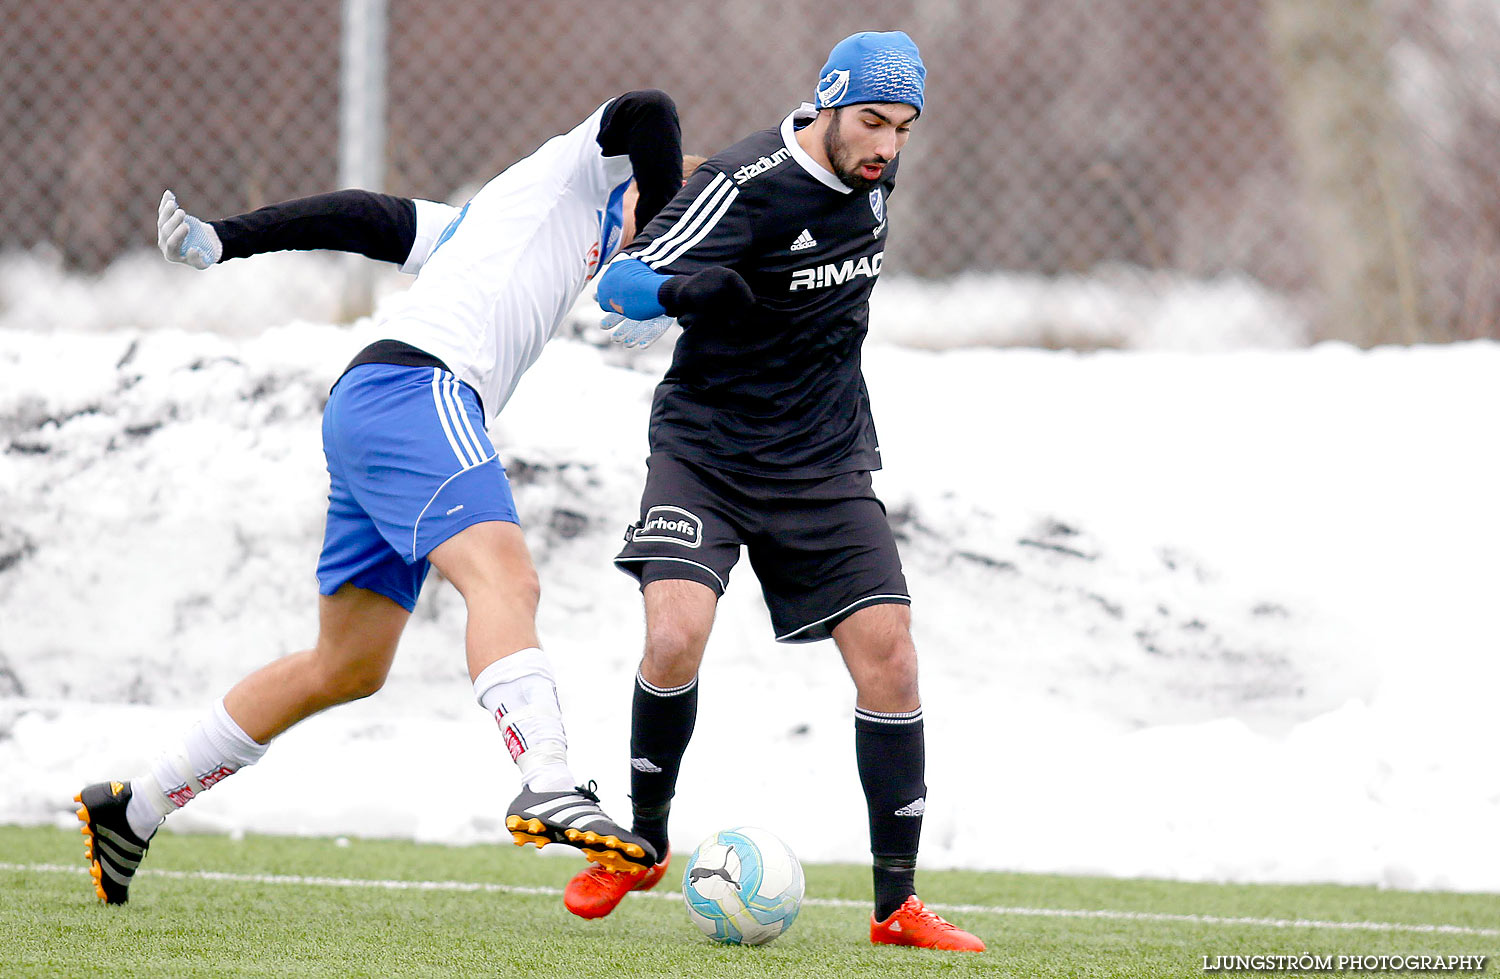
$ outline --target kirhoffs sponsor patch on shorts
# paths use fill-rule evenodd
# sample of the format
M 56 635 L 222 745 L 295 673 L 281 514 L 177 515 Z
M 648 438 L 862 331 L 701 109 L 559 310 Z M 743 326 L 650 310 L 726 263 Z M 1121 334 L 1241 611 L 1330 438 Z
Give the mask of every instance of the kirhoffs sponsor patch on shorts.
M 643 521 L 634 527 L 630 539 L 636 542 L 668 542 L 696 549 L 702 542 L 703 522 L 697 515 L 679 507 L 662 505 L 651 507 L 647 512 Z

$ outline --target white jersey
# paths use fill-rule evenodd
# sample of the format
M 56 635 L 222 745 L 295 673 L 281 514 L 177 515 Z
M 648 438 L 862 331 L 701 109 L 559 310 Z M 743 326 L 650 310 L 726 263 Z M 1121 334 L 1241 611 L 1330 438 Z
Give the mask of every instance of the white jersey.
M 402 270 L 418 273 L 415 283 L 381 325 L 381 336 L 403 342 L 435 356 L 481 395 L 488 425 L 511 397 L 521 375 L 536 360 L 594 273 L 619 247 L 623 196 L 633 172 L 628 156 L 603 156 L 598 139 L 607 101 L 572 131 L 553 138 L 485 184 L 462 209 L 418 200 L 416 240 Z

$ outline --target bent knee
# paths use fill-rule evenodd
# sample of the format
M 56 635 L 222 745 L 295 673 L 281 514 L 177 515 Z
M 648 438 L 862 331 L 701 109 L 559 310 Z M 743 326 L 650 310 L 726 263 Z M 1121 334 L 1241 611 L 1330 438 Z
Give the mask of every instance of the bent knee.
M 646 646 L 647 654 L 666 659 L 679 659 L 698 656 L 706 644 L 708 630 L 686 622 L 673 621 L 648 623 Z
M 369 697 L 382 690 L 390 669 L 385 665 L 351 665 L 341 666 L 323 666 L 319 671 L 317 677 L 318 688 L 326 701 L 330 703 L 344 703 Z
M 331 692 L 338 693 L 340 702 L 348 702 L 370 697 L 382 689 L 386 679 L 386 674 L 359 673 L 338 678 L 331 686 Z
M 882 644 L 861 650 L 859 656 L 848 663 L 851 675 L 855 682 L 861 705 L 878 710 L 909 710 L 919 703 L 918 661 L 914 646 L 909 642 Z
M 528 568 L 525 572 L 514 575 L 509 587 L 514 601 L 522 605 L 528 606 L 534 609 L 539 605 L 541 590 L 540 580 L 534 568 Z
M 664 686 L 677 686 L 691 681 L 698 671 L 708 634 L 695 630 L 674 626 L 651 629 L 648 633 L 642 665 L 642 673 L 649 682 Z
M 518 610 L 530 610 L 534 613 L 540 602 L 541 587 L 538 575 L 534 569 L 529 567 L 522 569 L 497 569 L 492 573 L 468 580 L 459 590 L 468 605 L 478 601 L 482 604 L 498 602 Z

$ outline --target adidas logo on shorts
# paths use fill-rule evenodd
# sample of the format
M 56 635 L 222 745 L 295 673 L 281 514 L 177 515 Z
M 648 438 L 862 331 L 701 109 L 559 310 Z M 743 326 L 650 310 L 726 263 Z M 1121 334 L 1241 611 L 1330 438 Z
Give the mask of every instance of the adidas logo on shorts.
M 816 247 L 817 242 L 810 233 L 809 229 L 804 229 L 791 245 L 789 250 L 794 252 Z

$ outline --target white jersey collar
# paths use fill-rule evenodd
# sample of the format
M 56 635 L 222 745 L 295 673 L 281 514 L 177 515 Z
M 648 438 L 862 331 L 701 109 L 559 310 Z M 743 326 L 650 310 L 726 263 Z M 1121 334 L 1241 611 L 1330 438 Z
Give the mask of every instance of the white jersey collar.
M 784 142 L 792 157 L 803 169 L 830 189 L 846 194 L 851 193 L 852 189 L 844 184 L 830 171 L 818 163 L 802 148 L 795 135 L 797 123 L 813 120 L 818 112 L 811 103 L 804 102 L 784 119 L 781 125 L 781 132 Z

